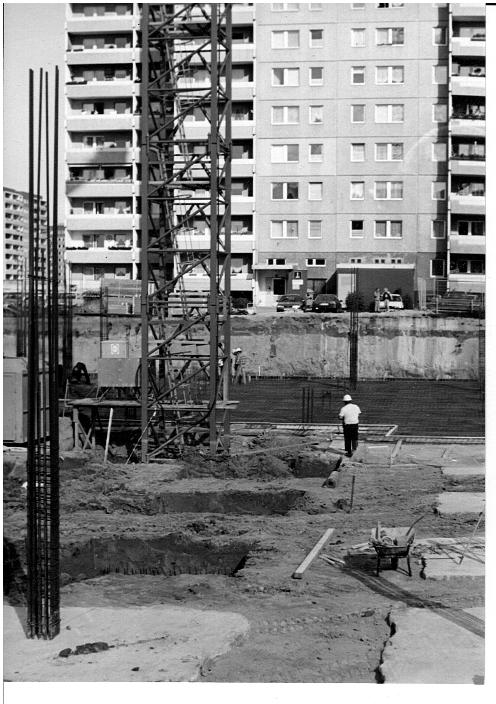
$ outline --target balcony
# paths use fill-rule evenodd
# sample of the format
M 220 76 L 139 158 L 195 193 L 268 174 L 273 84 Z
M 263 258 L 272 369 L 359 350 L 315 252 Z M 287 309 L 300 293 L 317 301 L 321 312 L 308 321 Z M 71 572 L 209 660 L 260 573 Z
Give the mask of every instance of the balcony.
M 253 43 L 233 43 L 232 48 L 232 53 L 233 61 L 240 62 L 248 62 L 253 60 L 255 51 Z
M 486 81 L 485 77 L 471 76 L 451 76 L 452 90 L 452 95 L 475 96 L 485 96 L 485 91 Z
M 70 247 L 66 247 L 66 260 L 71 264 L 129 264 L 133 262 L 139 261 L 139 255 L 138 251 L 131 248 L 127 249 L 118 249 L 114 250 L 94 247 L 90 248 L 80 248 L 74 249 Z
M 451 291 L 458 291 L 478 293 L 485 293 L 485 274 L 464 274 L 450 273 L 448 276 L 449 286 Z
M 454 214 L 477 215 L 484 215 L 485 211 L 485 196 L 478 196 L 458 194 L 452 192 L 450 196 L 451 212 Z
M 139 161 L 140 157 L 140 149 L 136 148 L 113 148 L 91 149 L 72 148 L 69 146 L 66 155 L 66 160 L 69 165 L 93 165 L 101 163 L 109 164 L 121 164 L 130 163 L 134 160 Z
M 452 254 L 471 254 L 484 255 L 486 251 L 486 240 L 485 236 L 472 236 L 453 234 L 450 237 L 450 249 Z
M 450 122 L 451 129 L 453 137 L 485 137 L 486 131 L 486 127 L 485 114 L 481 117 L 471 117 L 460 112 L 454 112 Z
M 119 131 L 135 129 L 140 129 L 141 116 L 130 114 L 119 114 L 115 113 L 103 114 L 84 114 L 81 112 L 67 115 L 67 130 L 71 132 L 82 132 L 89 131 L 93 132 L 112 131 Z
M 484 58 L 486 53 L 486 42 L 484 41 L 473 40 L 469 37 L 452 37 L 452 49 L 454 57 L 477 57 Z
M 65 87 L 67 97 L 75 99 L 102 98 L 110 98 L 129 97 L 133 95 L 140 95 L 141 89 L 141 83 L 130 80 L 120 80 L 96 81 L 71 83 L 67 83 Z
M 129 31 L 139 26 L 139 17 L 131 15 L 116 16 L 94 16 L 90 18 L 86 17 L 76 17 L 73 15 L 66 20 L 67 32 L 78 34 L 99 34 Z
M 451 170 L 453 175 L 468 176 L 484 176 L 486 172 L 486 166 L 485 157 L 478 158 L 474 157 L 462 157 L 454 155 L 451 158 Z
M 94 64 L 106 65 L 119 64 L 130 64 L 134 61 L 141 62 L 141 49 L 126 48 L 122 49 L 110 48 L 105 48 L 101 49 L 90 49 L 78 51 L 66 51 L 67 64 L 70 66 Z
M 109 197 L 130 197 L 135 194 L 136 189 L 135 185 L 129 178 L 129 181 L 112 182 L 111 180 L 86 181 L 73 179 L 66 182 L 66 192 L 68 197 L 96 197 L 100 198 Z
M 66 219 L 67 221 L 67 229 L 70 231 L 121 231 L 129 231 L 135 229 L 139 229 L 141 225 L 141 215 L 123 214 L 95 215 L 69 214 Z
M 467 20 L 471 19 L 475 20 L 479 20 L 485 17 L 486 13 L 484 4 L 460 3 L 451 3 L 450 7 L 452 14 L 453 20 Z

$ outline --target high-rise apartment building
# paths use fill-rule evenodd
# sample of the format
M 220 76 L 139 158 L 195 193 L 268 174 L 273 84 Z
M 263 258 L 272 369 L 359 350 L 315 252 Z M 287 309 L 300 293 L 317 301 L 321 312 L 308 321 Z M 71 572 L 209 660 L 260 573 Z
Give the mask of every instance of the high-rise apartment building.
M 27 278 L 28 259 L 29 211 L 29 193 L 5 187 L 3 191 L 4 205 L 4 266 L 3 285 L 5 293 L 16 292 L 23 279 Z M 40 199 L 39 203 L 40 211 L 40 245 L 39 272 L 42 273 L 42 263 L 46 254 L 47 213 L 45 200 Z M 35 224 L 37 222 L 38 212 L 38 200 L 35 196 L 34 203 Z
M 451 4 L 450 9 L 450 21 L 449 32 L 451 51 L 450 92 L 449 153 L 448 251 L 447 272 L 450 289 L 483 291 L 485 276 L 485 39 L 485 7 L 481 5 L 463 4 Z
M 272 305 L 277 295 L 296 290 L 336 290 L 339 281 L 345 294 L 349 267 L 410 272 L 413 290 L 440 290 L 447 285 L 464 290 L 481 290 L 483 285 L 484 235 L 483 173 L 484 131 L 484 6 L 437 3 L 241 3 L 233 5 L 232 136 L 232 295 L 245 295 L 260 305 Z M 72 283 L 84 288 L 99 287 L 101 277 L 140 278 L 140 90 L 141 86 L 140 5 L 73 3 L 67 9 L 66 143 L 67 181 L 67 259 Z M 201 108 L 185 122 L 186 137 L 203 139 L 209 124 Z M 210 236 L 205 222 L 198 220 L 182 233 L 183 240 L 200 245 Z M 190 64 L 181 79 L 186 87 L 200 86 L 207 76 L 201 65 Z M 204 272 L 200 267 L 184 279 L 191 288 L 209 289 Z

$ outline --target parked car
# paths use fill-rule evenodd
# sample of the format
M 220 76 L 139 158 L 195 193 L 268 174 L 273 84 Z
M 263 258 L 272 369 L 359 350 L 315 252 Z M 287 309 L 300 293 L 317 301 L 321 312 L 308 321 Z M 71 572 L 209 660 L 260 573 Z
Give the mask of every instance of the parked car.
M 288 309 L 305 309 L 305 301 L 304 297 L 298 294 L 288 294 L 280 296 L 276 304 L 276 312 L 282 312 Z
M 404 309 L 404 304 L 401 295 L 392 293 L 390 293 L 391 300 L 389 302 L 389 309 L 393 309 L 402 310 Z M 386 306 L 386 303 L 382 295 L 381 297 L 380 304 L 380 310 L 384 310 Z
M 324 313 L 327 312 L 333 312 L 337 313 L 342 311 L 342 307 L 340 299 L 336 295 L 332 294 L 319 294 L 314 298 L 311 308 L 312 312 Z

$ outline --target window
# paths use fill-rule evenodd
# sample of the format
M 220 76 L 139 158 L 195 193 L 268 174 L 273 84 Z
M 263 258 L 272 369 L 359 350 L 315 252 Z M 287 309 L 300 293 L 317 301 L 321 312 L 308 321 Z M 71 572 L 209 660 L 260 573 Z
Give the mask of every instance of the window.
M 450 267 L 451 273 L 470 274 L 485 274 L 485 266 L 483 261 L 479 259 L 458 259 L 452 258 L 450 263 Z
M 306 261 L 306 266 L 326 266 L 326 260 L 323 258 L 307 258 Z
M 365 28 L 351 28 L 351 47 L 365 47 Z
M 299 86 L 299 68 L 272 68 L 272 86 Z
M 438 123 L 443 123 L 447 122 L 448 116 L 448 109 L 446 103 L 437 103 L 432 106 L 432 121 Z
M 352 66 L 351 69 L 351 84 L 365 84 L 365 66 Z
M 485 236 L 485 220 L 472 221 L 460 220 L 457 224 L 457 228 L 456 233 L 460 236 Z
M 403 181 L 375 181 L 375 199 L 377 200 L 381 199 L 388 200 L 398 200 L 403 198 Z
M 282 220 L 275 220 L 271 222 L 271 239 L 288 238 L 298 238 L 298 221 Z
M 403 148 L 403 143 L 375 143 L 375 161 L 402 161 L 404 149 Z
M 365 120 L 365 104 L 352 104 L 351 107 L 351 123 L 363 123 Z
M 309 153 L 308 158 L 309 162 L 323 162 L 323 144 L 319 143 L 309 143 Z
M 323 67 L 309 67 L 309 85 L 314 86 L 323 85 Z
M 432 200 L 445 200 L 447 192 L 446 186 L 446 182 L 438 182 L 432 182 Z
M 271 145 L 271 162 L 274 163 L 299 162 L 299 144 L 278 144 L 276 145 Z
M 298 11 L 300 6 L 299 7 L 299 3 L 271 3 L 271 10 L 274 11 Z
M 309 10 L 312 11 L 321 11 L 323 8 L 323 4 L 321 3 L 309 3 Z
M 376 66 L 376 84 L 404 84 L 404 66 Z
M 376 221 L 375 222 L 374 238 L 402 238 L 402 221 L 384 220 Z
M 445 46 L 447 43 L 447 27 L 433 27 L 433 45 L 438 46 Z
M 364 200 L 364 184 L 363 180 L 358 182 L 351 182 L 350 187 L 350 199 L 355 200 Z
M 322 239 L 322 220 L 309 220 L 308 225 L 308 237 L 312 239 Z
M 362 262 L 362 258 L 359 258 L 353 257 L 349 259 L 349 262 L 353 264 L 361 264 Z
M 444 239 L 446 231 L 446 220 L 433 220 L 431 223 L 431 238 L 436 239 Z
M 309 108 L 309 123 L 314 124 L 319 124 L 323 123 L 323 105 L 310 105 Z
M 293 200 L 298 199 L 298 182 L 272 182 L 271 185 L 272 200 Z
M 384 264 L 386 263 L 386 259 L 384 258 L 375 258 L 373 261 L 374 264 Z
M 364 234 L 364 220 L 350 220 L 350 238 L 363 238 Z
M 376 28 L 376 43 L 378 46 L 387 45 L 404 45 L 404 27 L 399 27 L 397 28 Z
M 430 276 L 433 278 L 441 278 L 446 276 L 446 264 L 445 260 L 441 259 L 431 259 L 430 262 Z
M 271 266 L 284 266 L 286 263 L 286 259 L 284 258 L 266 258 L 266 263 Z
M 314 201 L 318 201 L 322 200 L 323 194 L 323 182 L 309 182 L 308 187 L 308 199 Z
M 446 142 L 436 142 L 432 144 L 432 161 L 438 162 L 447 160 L 447 146 Z
M 318 48 L 323 47 L 323 29 L 309 29 L 309 46 L 312 48 Z
M 365 161 L 365 143 L 351 143 L 351 149 L 350 160 L 356 162 Z
M 447 65 L 439 65 L 437 66 L 433 66 L 433 76 L 432 80 L 433 84 L 446 84 L 448 80 Z
M 271 114 L 272 124 L 298 124 L 300 115 L 298 106 L 272 106 L 272 112 Z
M 299 30 L 283 30 L 281 31 L 271 31 L 271 48 L 274 49 L 299 48 Z
M 375 106 L 375 123 L 400 123 L 404 121 L 404 104 L 381 104 Z
M 381 9 L 396 8 L 403 7 L 405 3 L 377 3 L 375 8 Z
M 391 258 L 391 264 L 402 264 L 403 262 L 404 261 L 400 258 Z

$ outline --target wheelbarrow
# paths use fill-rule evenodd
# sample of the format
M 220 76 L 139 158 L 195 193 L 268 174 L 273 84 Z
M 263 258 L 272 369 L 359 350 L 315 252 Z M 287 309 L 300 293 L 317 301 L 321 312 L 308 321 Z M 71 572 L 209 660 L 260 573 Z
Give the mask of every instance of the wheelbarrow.
M 414 540 L 415 534 L 411 527 L 401 527 L 397 528 L 385 527 L 381 527 L 378 523 L 377 528 L 371 530 L 371 536 L 369 540 L 370 545 L 375 549 L 377 555 L 376 576 L 378 576 L 381 568 L 381 560 L 389 560 L 391 565 L 392 569 L 397 570 L 398 566 L 398 559 L 403 558 L 407 560 L 408 576 L 412 576 L 409 551 Z

